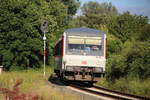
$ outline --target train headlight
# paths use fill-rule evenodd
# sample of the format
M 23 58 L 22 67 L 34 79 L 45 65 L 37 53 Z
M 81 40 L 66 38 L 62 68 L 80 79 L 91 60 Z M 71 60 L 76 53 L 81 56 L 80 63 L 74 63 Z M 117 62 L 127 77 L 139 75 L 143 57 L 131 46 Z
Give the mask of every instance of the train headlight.
M 67 69 L 65 70 L 70 71 L 74 71 L 74 68 L 70 66 L 67 66 Z
M 95 68 L 95 72 L 103 72 L 103 68 L 101 67 L 97 67 L 99 68 Z

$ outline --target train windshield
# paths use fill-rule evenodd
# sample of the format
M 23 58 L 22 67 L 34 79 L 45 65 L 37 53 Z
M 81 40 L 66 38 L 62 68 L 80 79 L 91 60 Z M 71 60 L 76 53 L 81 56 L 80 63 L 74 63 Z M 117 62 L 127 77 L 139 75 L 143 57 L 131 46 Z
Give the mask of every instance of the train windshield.
M 71 54 L 84 55 L 91 55 L 95 56 L 97 55 L 102 56 L 103 54 L 102 38 L 103 37 L 88 37 L 72 36 L 68 36 L 67 43 L 68 43 L 67 48 L 67 54 Z

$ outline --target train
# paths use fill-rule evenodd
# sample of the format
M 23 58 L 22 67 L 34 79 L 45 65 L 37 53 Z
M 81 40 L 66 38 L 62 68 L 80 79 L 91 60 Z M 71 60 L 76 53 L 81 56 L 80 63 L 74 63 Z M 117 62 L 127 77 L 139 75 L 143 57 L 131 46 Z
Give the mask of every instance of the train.
M 60 78 L 63 79 L 79 81 L 87 82 L 90 84 L 92 84 L 96 82 L 105 75 L 106 54 L 106 36 L 105 32 L 102 32 L 102 31 L 90 28 L 72 28 L 64 31 L 64 32 L 60 38 L 57 42 L 55 46 L 54 53 L 55 58 L 56 66 L 54 70 L 55 74 Z

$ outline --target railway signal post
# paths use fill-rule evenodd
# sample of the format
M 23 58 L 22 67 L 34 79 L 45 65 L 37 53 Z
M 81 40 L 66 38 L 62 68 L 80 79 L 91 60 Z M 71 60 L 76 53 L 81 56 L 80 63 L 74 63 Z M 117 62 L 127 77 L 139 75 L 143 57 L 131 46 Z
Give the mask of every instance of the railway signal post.
M 47 20 L 43 20 L 42 24 L 41 22 L 41 27 L 40 27 L 42 32 L 44 33 L 43 39 L 44 43 L 44 51 L 43 49 L 44 62 L 43 72 L 43 76 L 45 76 L 45 69 L 46 55 L 46 32 L 48 32 L 48 21 Z

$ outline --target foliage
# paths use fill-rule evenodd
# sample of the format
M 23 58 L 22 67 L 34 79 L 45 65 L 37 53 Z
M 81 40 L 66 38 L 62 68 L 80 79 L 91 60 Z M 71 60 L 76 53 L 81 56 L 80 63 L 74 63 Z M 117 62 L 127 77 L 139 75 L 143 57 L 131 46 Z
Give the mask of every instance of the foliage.
M 79 0 L 61 0 L 68 8 L 68 14 L 72 16 L 75 15 L 80 5 L 80 4 Z
M 34 96 L 38 96 L 38 100 L 62 100 L 63 97 L 63 100 L 79 100 L 74 95 L 67 92 L 66 93 L 58 91 L 55 87 L 51 86 L 47 79 L 48 79 L 53 72 L 53 68 L 52 70 L 50 66 L 48 67 L 47 65 L 46 69 L 46 73 L 44 78 L 43 75 L 43 69 L 41 68 L 36 70 L 34 69 L 30 69 L 22 71 L 17 71 L 5 72 L 1 74 L 0 81 L 0 88 L 5 88 L 10 90 L 14 90 L 12 88 L 16 83 L 17 80 L 21 80 L 23 81 L 21 85 L 19 87 L 19 96 L 17 97 L 23 97 L 27 97 L 32 98 Z M 2 98 L 2 93 L 1 95 L 0 93 L 0 98 Z M 23 96 L 21 96 L 21 94 L 26 94 Z M 25 100 L 31 100 L 26 98 Z M 15 96 L 17 95 L 12 95 Z M 19 99 L 14 99 L 17 100 Z M 31 99 L 34 100 L 36 99 Z M 20 98 L 19 100 L 21 100 Z M 1 90 L 0 92 L 1 93 Z
M 97 15 L 95 14 L 100 15 L 116 15 L 117 13 L 117 9 L 110 3 L 103 3 L 91 2 L 87 2 L 89 3 L 84 4 L 82 8 L 81 7 L 83 15 L 87 16 L 92 14 L 93 15 Z
M 126 62 L 125 64 L 126 60 L 125 57 L 121 55 L 112 55 L 109 59 L 108 57 L 108 61 L 106 67 L 107 65 L 106 71 L 106 75 L 107 79 L 112 81 L 121 77 L 122 77 L 127 74 L 126 71 Z
M 87 27 L 99 29 L 101 24 L 105 24 L 107 19 L 106 18 L 110 16 L 117 15 L 117 9 L 110 3 L 100 3 L 102 4 L 95 2 L 90 2 L 86 3 L 82 6 L 84 7 L 81 7 L 82 12 L 82 16 L 80 16 L 76 19 L 74 19 L 78 21 L 75 21 L 76 27 Z
M 50 60 L 53 54 L 53 50 L 55 42 L 58 38 L 64 29 L 67 28 L 68 22 L 67 20 L 68 16 L 73 16 L 73 15 L 76 11 L 78 7 L 77 4 L 79 3 L 75 0 L 71 1 L 71 0 L 67 2 L 59 0 L 29 0 L 0 0 L 0 52 L 0 64 L 1 64 L 8 70 L 13 68 L 12 66 L 17 67 L 15 66 L 22 67 L 19 69 L 26 69 L 30 67 L 33 68 L 38 67 L 42 64 L 43 58 L 43 34 L 40 30 L 40 23 L 41 23 L 43 19 L 45 19 L 49 21 L 49 27 L 48 25 L 49 32 L 47 33 L 47 37 L 48 37 L 46 42 L 47 48 L 47 64 L 50 64 Z M 70 8 L 74 9 L 73 12 L 67 12 L 71 9 Z
M 107 23 L 107 27 L 109 28 L 109 32 L 117 37 L 123 42 L 127 41 L 128 40 L 132 40 L 134 38 L 136 39 L 139 35 L 140 31 L 141 33 L 140 29 L 145 26 L 148 22 L 148 18 L 143 16 L 132 15 L 128 12 L 126 12 L 118 16 L 107 19 L 110 20 Z
M 120 91 L 126 93 L 137 95 L 141 96 L 150 97 L 150 84 L 149 86 L 150 82 L 150 79 L 142 80 L 141 82 L 138 78 L 130 77 L 132 76 L 128 77 L 130 76 L 118 79 L 115 81 L 114 82 L 108 81 L 104 78 L 104 79 L 99 81 L 99 82 L 96 84 L 106 88 L 108 88 L 112 90 Z
M 107 34 L 107 55 L 108 59 L 110 55 L 111 56 L 113 54 L 117 54 L 121 52 L 123 44 L 120 39 L 116 38 L 115 36 L 111 34 Z
M 146 24 L 145 26 L 141 28 L 141 32 L 139 36 L 139 40 L 144 41 L 150 41 L 150 24 Z
M 146 79 L 150 77 L 150 73 L 149 64 L 150 54 L 149 56 L 150 52 L 149 45 L 150 44 L 146 43 L 137 42 L 135 43 L 130 47 L 127 47 L 127 48 L 121 51 L 121 53 L 117 54 L 115 54 L 111 55 L 108 59 L 106 73 L 107 73 L 106 75 L 109 80 L 113 80 L 130 75 L 133 77 L 136 77 L 140 79 Z
M 128 65 L 127 63 L 128 68 L 128 72 L 130 73 L 127 73 L 133 75 L 131 76 L 136 76 L 140 78 L 141 79 L 145 79 L 150 77 L 150 68 L 149 70 L 150 64 L 149 65 L 150 59 L 150 50 L 149 46 L 150 47 L 149 43 L 142 43 L 138 42 L 133 46 L 132 51 L 130 51 L 127 55 L 127 61 Z
M 4 96 L 3 98 L 7 100 L 7 99 L 16 100 L 28 100 L 26 99 L 31 100 L 39 100 L 39 99 L 38 95 L 34 95 L 30 93 L 21 93 L 20 90 L 19 85 L 23 84 L 22 83 L 22 80 L 17 80 L 16 84 L 14 85 L 12 90 L 5 88 L 0 88 L 0 93 L 1 91 Z

